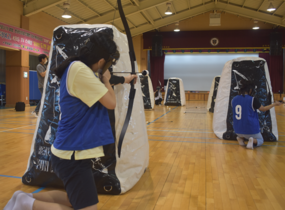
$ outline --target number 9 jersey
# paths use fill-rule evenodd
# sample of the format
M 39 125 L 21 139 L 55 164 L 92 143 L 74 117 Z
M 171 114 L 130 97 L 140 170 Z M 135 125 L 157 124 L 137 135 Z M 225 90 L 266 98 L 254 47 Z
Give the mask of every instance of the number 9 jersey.
M 236 134 L 256 134 L 260 132 L 259 118 L 258 116 L 257 109 L 254 108 L 254 97 L 252 97 L 248 95 L 238 95 L 233 98 L 232 102 L 233 114 L 233 124 L 234 130 Z

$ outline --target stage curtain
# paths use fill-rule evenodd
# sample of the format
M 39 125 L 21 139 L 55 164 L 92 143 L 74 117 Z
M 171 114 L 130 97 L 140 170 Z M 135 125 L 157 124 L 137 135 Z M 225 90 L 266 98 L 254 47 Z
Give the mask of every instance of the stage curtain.
M 272 89 L 274 93 L 278 93 L 279 91 L 283 92 L 283 56 L 271 56 L 267 53 L 261 53 L 260 52 L 259 57 L 264 58 L 267 62 L 269 70 L 270 77 L 271 81 Z
M 164 68 L 165 54 L 162 55 L 164 56 L 158 57 L 154 57 L 150 56 L 150 60 L 151 72 L 150 74 L 153 87 L 154 90 L 156 90 L 156 87 L 159 86 L 159 82 L 157 81 L 160 81 L 162 85 L 163 88 L 164 86 Z

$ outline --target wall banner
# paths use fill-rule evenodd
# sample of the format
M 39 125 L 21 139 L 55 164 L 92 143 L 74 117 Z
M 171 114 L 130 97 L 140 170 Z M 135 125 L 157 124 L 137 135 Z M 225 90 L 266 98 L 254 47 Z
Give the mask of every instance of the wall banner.
M 5 24 L 0 22 L 0 46 L 6 47 L 23 50 L 39 54 L 44 54 L 48 55 L 50 50 L 51 40 L 46 38 L 42 36 L 40 36 L 27 30 L 12 26 Z

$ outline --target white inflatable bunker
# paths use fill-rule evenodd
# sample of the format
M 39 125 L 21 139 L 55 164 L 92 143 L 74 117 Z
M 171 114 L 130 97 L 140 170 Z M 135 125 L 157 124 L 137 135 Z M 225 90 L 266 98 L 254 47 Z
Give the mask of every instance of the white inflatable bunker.
M 217 76 L 215 77 L 214 78 L 212 82 L 211 87 L 211 88 L 209 93 L 207 105 L 207 109 L 208 111 L 213 113 L 214 111 L 216 98 L 219 85 L 220 77 L 221 76 Z
M 147 70 L 144 70 L 143 73 L 140 73 L 139 76 L 141 84 L 142 93 L 144 106 L 145 109 L 154 109 L 155 101 L 154 96 L 153 87 L 151 79 Z
M 58 103 L 60 82 L 54 74 L 52 70 L 56 67 L 68 57 L 76 55 L 79 49 L 84 46 L 89 36 L 99 31 L 103 31 L 113 37 L 118 47 L 120 54 L 120 58 L 115 66 L 113 66 L 113 72 L 130 72 L 131 68 L 129 53 L 129 49 L 126 35 L 120 32 L 111 25 L 102 24 L 90 25 L 81 24 L 79 25 L 67 25 L 57 27 L 54 31 L 53 37 L 45 81 L 44 90 L 40 111 L 34 136 L 31 148 L 30 156 L 26 172 L 22 178 L 23 184 L 42 186 L 63 187 L 62 183 L 53 172 L 50 162 L 50 147 L 54 143 L 60 113 Z M 121 84 L 114 87 L 117 103 L 115 110 L 109 112 L 110 120 L 116 143 L 104 146 L 105 157 L 92 159 L 94 179 L 95 180 L 98 193 L 109 194 L 119 194 L 127 192 L 138 182 L 148 166 L 149 158 L 149 147 L 140 81 L 135 84 L 136 93 L 131 118 L 124 139 L 120 159 L 118 156 L 118 140 L 127 114 L 130 89 L 130 84 Z M 129 75 L 129 73 L 123 74 L 121 73 L 116 76 L 122 76 Z M 136 73 L 138 71 L 136 63 Z
M 241 57 L 239 58 L 228 61 L 224 66 L 220 80 L 216 101 L 213 123 L 213 129 L 218 138 L 228 140 L 236 140 L 236 135 L 233 129 L 233 116 L 231 104 L 232 99 L 238 94 L 239 88 L 239 82 L 242 78 L 252 80 L 256 86 L 253 96 L 259 99 L 260 102 L 264 107 L 274 102 L 270 78 L 266 60 L 256 57 Z M 259 120 L 261 133 L 265 141 L 278 141 L 278 132 L 275 111 L 274 107 L 267 112 L 259 112 Z
M 183 83 L 182 79 L 174 77 L 168 79 L 167 86 L 165 92 L 164 101 L 164 105 L 175 106 L 182 106 L 186 105 L 185 94 L 184 86 Z

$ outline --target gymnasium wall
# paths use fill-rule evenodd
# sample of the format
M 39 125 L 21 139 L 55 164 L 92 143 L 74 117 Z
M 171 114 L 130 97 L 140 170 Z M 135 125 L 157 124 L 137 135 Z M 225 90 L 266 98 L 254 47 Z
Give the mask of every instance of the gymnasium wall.
M 55 28 L 60 25 L 68 25 L 68 24 L 43 12 L 39 12 L 41 13 L 38 13 L 29 17 L 29 29 L 30 31 L 42 36 L 52 39 L 53 32 L 54 28 Z
M 23 13 L 23 3 L 18 0 L 0 0 L 0 6 L 1 4 L 0 11 L 0 22 L 2 22 L 13 26 L 20 27 L 21 17 L 21 16 Z
M 5 84 L 6 80 L 6 54 L 5 50 L 1 50 L 0 48 L 0 85 L 1 83 Z
M 186 48 L 190 49 L 197 48 L 217 49 L 226 48 L 263 48 L 269 47 L 270 41 L 270 34 L 273 30 L 226 30 L 222 31 L 182 31 L 178 33 L 172 32 L 163 32 L 159 33 L 163 36 L 163 50 L 173 50 L 181 48 Z M 152 36 L 156 33 L 149 32 L 144 34 L 143 38 L 144 40 L 144 49 L 151 49 L 152 43 Z M 212 46 L 210 42 L 211 38 L 218 38 L 219 42 L 217 46 Z M 283 44 L 285 47 L 285 30 L 278 30 L 283 32 Z
M 275 81 L 273 88 L 273 92 L 278 92 L 283 86 L 283 91 L 285 91 L 285 86 L 284 81 L 285 77 L 284 70 L 284 65 L 279 65 L 283 60 L 283 56 L 272 56 L 268 54 L 270 49 L 270 35 L 273 30 L 271 29 L 265 29 L 263 30 L 249 30 L 205 31 L 182 31 L 178 33 L 172 32 L 160 32 L 163 38 L 163 49 L 166 56 L 173 54 L 177 55 L 190 54 L 217 54 L 226 53 L 239 55 L 243 53 L 265 53 L 269 56 L 270 64 L 270 72 L 271 80 Z M 148 32 L 143 35 L 144 46 L 143 46 L 144 50 L 151 50 L 152 42 L 152 36 L 156 33 L 152 32 Z M 210 42 L 212 38 L 218 38 L 219 42 L 216 46 L 212 46 Z M 155 68 L 150 71 L 158 71 L 158 75 L 162 75 L 165 69 Z M 279 29 L 277 30 L 283 33 L 283 47 L 285 47 L 285 29 Z M 159 78 L 152 78 L 153 82 Z M 157 62 L 157 59 L 150 59 L 156 62 Z
M 36 14 L 29 17 L 28 16 L 29 22 L 29 31 L 33 32 L 37 34 L 48 38 L 51 39 L 53 30 L 56 27 L 60 25 L 64 25 L 68 24 L 64 22 L 47 14 L 43 12 L 41 12 Z M 23 15 L 23 4 L 21 1 L 17 0 L 0 0 L 0 22 L 2 22 L 13 26 L 20 27 L 21 27 L 21 15 Z
M 134 49 L 138 66 L 138 71 L 141 72 L 146 69 L 147 69 L 147 51 L 144 51 L 143 48 L 143 35 L 137 35 L 139 36 L 135 36 L 132 38 L 133 42 Z

